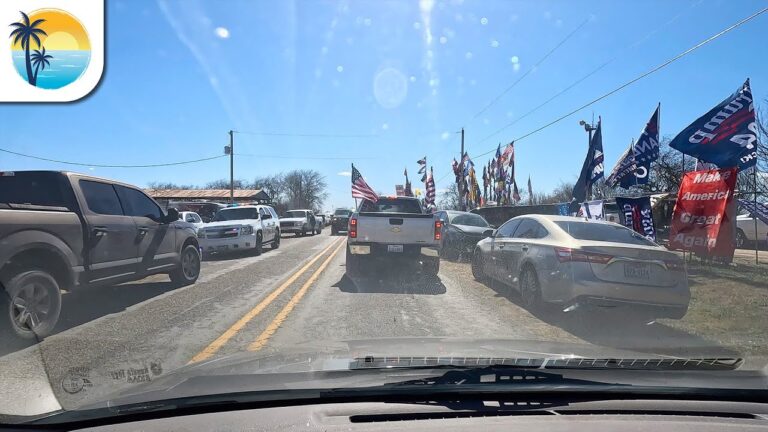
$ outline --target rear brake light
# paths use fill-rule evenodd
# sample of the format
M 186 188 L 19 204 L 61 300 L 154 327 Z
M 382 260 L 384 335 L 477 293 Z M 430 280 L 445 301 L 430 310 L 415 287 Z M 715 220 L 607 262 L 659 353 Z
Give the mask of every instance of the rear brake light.
M 608 264 L 614 257 L 610 255 L 595 253 L 591 253 L 569 248 L 560 248 L 556 247 L 555 252 L 557 257 L 560 262 L 586 262 L 600 264 Z
M 350 239 L 351 238 L 357 238 L 357 219 L 355 218 L 350 218 L 349 223 L 349 228 L 348 230 Z
M 442 221 L 438 220 L 436 220 L 434 224 L 434 239 L 439 241 L 440 240 L 441 240 L 442 235 L 441 231 L 443 226 Z

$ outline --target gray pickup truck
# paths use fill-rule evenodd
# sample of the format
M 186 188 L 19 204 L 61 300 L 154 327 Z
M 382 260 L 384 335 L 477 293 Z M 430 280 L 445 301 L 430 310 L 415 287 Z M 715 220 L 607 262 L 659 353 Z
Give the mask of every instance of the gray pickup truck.
M 398 196 L 396 197 L 380 197 L 377 202 L 363 201 L 357 211 L 350 216 L 346 254 L 346 271 L 352 275 L 365 269 L 367 265 L 379 262 L 388 266 L 388 270 L 399 272 L 401 267 L 410 264 L 418 265 L 423 273 L 433 275 L 438 273 L 440 264 L 439 249 L 442 233 L 442 222 L 434 214 L 424 214 L 420 201 L 415 198 Z
M 0 172 L 0 290 L 0 326 L 11 329 L 18 337 L 30 339 L 45 337 L 53 331 L 61 310 L 61 292 L 94 286 L 109 285 L 140 279 L 150 274 L 167 273 L 176 285 L 192 284 L 197 280 L 201 267 L 198 241 L 193 226 L 178 220 L 178 212 L 173 208 L 164 213 L 158 204 L 139 189 L 127 184 L 69 172 L 47 171 L 20 171 L 16 172 Z

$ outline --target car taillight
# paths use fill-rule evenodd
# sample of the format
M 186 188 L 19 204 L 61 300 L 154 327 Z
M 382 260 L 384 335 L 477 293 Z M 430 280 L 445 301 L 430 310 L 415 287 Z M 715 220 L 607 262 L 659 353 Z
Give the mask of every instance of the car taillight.
M 442 232 L 441 234 L 442 226 L 443 226 L 442 221 L 438 220 L 437 219 L 434 223 L 434 239 L 439 241 L 442 237 Z
M 348 228 L 350 238 L 357 238 L 357 219 L 352 217 L 349 221 L 349 230 Z
M 586 262 L 600 264 L 608 264 L 614 257 L 610 255 L 584 252 L 576 249 L 566 248 L 560 248 L 556 247 L 555 252 L 557 257 L 560 262 Z

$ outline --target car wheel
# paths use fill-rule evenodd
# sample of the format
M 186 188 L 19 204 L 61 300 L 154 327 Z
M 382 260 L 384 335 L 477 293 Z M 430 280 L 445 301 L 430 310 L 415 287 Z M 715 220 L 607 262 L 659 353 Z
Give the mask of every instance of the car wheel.
M 190 244 L 185 246 L 181 253 L 179 267 L 170 273 L 169 276 L 173 284 L 179 286 L 185 286 L 195 283 L 199 276 L 201 265 L 201 258 L 198 250 L 196 246 Z
M 740 229 L 737 229 L 735 238 L 736 248 L 742 248 L 746 245 L 747 241 L 747 238 L 743 230 L 739 228 Z
M 520 290 L 522 302 L 527 309 L 532 311 L 540 309 L 542 303 L 541 294 L 541 290 L 538 278 L 534 269 L 529 265 L 523 268 L 520 278 Z
M 48 273 L 42 270 L 30 270 L 21 272 L 13 277 L 6 286 L 7 297 L 3 296 L 3 321 L 7 322 L 6 328 L 11 328 L 16 336 L 23 339 L 41 339 L 51 334 L 57 323 L 61 309 L 61 292 L 57 281 Z
M 435 276 L 439 273 L 440 263 L 440 258 L 439 257 L 435 258 L 424 258 L 422 262 L 422 269 L 424 273 L 431 276 Z
M 479 250 L 475 250 L 472 257 L 471 266 L 472 274 L 475 280 L 482 282 L 488 279 L 483 270 L 484 264 L 484 259 L 481 252 Z
M 278 230 L 275 236 L 275 238 L 271 245 L 271 247 L 273 250 L 279 248 L 281 240 L 280 232 Z
M 256 237 L 255 246 L 253 250 L 253 255 L 257 256 L 261 255 L 263 250 L 263 240 L 262 233 L 258 232 Z

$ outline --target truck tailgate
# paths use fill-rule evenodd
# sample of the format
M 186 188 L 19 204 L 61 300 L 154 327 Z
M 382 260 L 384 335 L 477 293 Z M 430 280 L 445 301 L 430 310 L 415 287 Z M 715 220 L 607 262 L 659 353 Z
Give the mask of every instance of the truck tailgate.
M 436 244 L 434 237 L 434 216 L 429 214 L 385 213 L 360 213 L 357 222 L 357 242 L 364 242 L 394 244 Z

